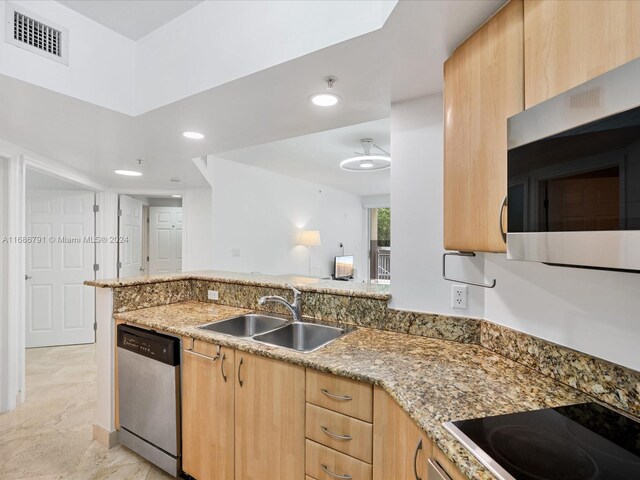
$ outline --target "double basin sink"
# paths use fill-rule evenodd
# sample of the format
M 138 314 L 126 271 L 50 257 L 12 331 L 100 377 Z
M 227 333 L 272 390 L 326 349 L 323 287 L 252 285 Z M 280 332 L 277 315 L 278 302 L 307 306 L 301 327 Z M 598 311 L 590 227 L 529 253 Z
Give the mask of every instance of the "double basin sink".
M 287 319 L 272 315 L 254 314 L 247 314 L 221 321 L 203 325 L 197 328 L 241 338 L 251 338 L 259 342 L 303 352 L 310 352 L 322 347 L 345 334 L 344 329 L 322 325 L 300 322 L 292 323 Z

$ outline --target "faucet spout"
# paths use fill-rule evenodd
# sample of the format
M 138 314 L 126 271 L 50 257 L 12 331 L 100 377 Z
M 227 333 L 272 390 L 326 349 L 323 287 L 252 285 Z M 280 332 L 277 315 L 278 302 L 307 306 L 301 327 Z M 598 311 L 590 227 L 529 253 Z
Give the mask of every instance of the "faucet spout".
M 301 309 L 302 303 L 301 296 L 301 292 L 295 288 L 290 285 L 287 285 L 292 291 L 294 295 L 294 299 L 292 303 L 290 303 L 284 298 L 280 296 L 264 296 L 259 299 L 258 302 L 259 305 L 264 305 L 267 303 L 277 303 L 282 305 L 286 307 L 291 313 L 293 322 L 300 322 L 302 318 Z

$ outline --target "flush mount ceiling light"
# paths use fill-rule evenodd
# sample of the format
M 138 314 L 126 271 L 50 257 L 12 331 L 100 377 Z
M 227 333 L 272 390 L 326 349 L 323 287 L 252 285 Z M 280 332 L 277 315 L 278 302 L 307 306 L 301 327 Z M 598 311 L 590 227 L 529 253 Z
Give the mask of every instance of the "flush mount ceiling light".
M 343 160 L 340 164 L 341 168 L 348 171 L 355 171 L 359 172 L 366 171 L 378 171 L 390 168 L 391 160 L 390 154 L 374 144 L 373 140 L 369 138 L 361 139 L 361 142 L 364 152 L 355 152 L 359 155 Z M 382 152 L 381 154 L 371 154 L 371 148 L 374 147 Z
M 133 176 L 137 177 L 138 176 L 142 176 L 142 173 L 137 171 L 127 170 L 115 170 L 114 173 L 125 176 Z
M 205 138 L 205 135 L 201 133 L 192 131 L 186 131 L 182 133 L 183 136 L 189 139 L 199 140 Z
M 175 198 L 182 198 L 182 195 L 178 194 L 173 194 L 172 197 Z
M 314 105 L 323 107 L 334 106 L 339 102 L 340 98 L 337 94 L 328 91 L 326 92 L 315 93 L 308 98 Z M 325 79 L 327 83 L 327 91 L 333 88 L 336 81 L 338 77 L 330 76 Z

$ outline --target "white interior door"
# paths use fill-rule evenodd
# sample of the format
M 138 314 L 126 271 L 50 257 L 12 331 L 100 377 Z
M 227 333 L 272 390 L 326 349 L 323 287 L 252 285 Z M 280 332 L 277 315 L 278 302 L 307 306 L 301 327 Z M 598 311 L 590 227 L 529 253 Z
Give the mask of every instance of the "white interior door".
M 149 228 L 149 266 L 150 274 L 169 273 L 177 273 L 182 271 L 182 207 L 150 207 Z
M 26 234 L 40 241 L 26 244 L 26 290 L 26 333 L 25 342 L 27 347 L 34 347 L 90 343 L 95 341 L 94 321 L 95 315 L 94 288 L 85 286 L 83 282 L 94 278 L 95 248 L 91 238 L 94 234 L 94 194 L 90 192 L 76 191 L 31 190 L 26 193 Z
M 143 258 L 142 233 L 143 213 L 143 205 L 142 201 L 125 195 L 120 195 L 119 200 L 119 207 L 120 211 L 119 220 L 119 255 L 118 276 L 122 278 L 142 275 L 144 273 Z

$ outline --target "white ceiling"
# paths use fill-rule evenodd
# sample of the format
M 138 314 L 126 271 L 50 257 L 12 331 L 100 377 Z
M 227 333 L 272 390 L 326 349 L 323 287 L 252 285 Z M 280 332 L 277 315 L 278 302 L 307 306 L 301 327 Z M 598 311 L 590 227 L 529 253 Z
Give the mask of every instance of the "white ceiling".
M 295 153 L 301 148 L 294 138 L 388 118 L 391 101 L 442 91 L 442 64 L 450 52 L 502 4 L 503 0 L 462 0 L 454 2 L 440 0 L 427 2 L 399 2 L 383 29 L 338 44 L 208 90 L 136 117 L 125 115 L 5 76 L 0 76 L 0 103 L 3 107 L 0 123 L 1 138 L 83 171 L 98 183 L 109 187 L 167 190 L 177 188 L 169 179 L 178 178 L 183 181 L 181 189 L 208 185 L 191 160 L 197 157 L 247 148 L 293 138 L 291 144 L 269 148 L 289 148 Z M 309 95 L 324 88 L 323 78 L 330 74 L 339 77 L 335 90 L 343 99 L 335 108 L 324 109 L 313 106 L 308 100 Z M 143 159 L 141 178 L 115 176 L 113 169 L 136 169 L 138 158 Z M 206 140 L 189 142 L 180 135 L 185 129 L 206 133 Z M 265 161 L 275 169 L 285 168 L 283 161 Z M 291 172 L 295 170 L 298 159 L 292 158 Z
M 340 162 L 346 158 L 353 156 L 354 152 L 361 151 L 360 139 L 365 138 L 373 138 L 376 144 L 388 152 L 390 148 L 390 119 L 386 118 L 379 120 L 277 141 L 229 152 L 220 153 L 216 156 L 321 184 L 364 196 L 390 193 L 390 170 L 376 171 L 351 172 L 343 170 L 339 167 Z
M 58 2 L 95 21 L 131 39 L 136 41 L 167 23 L 199 4 L 203 0 L 78 0 L 58 0 Z

